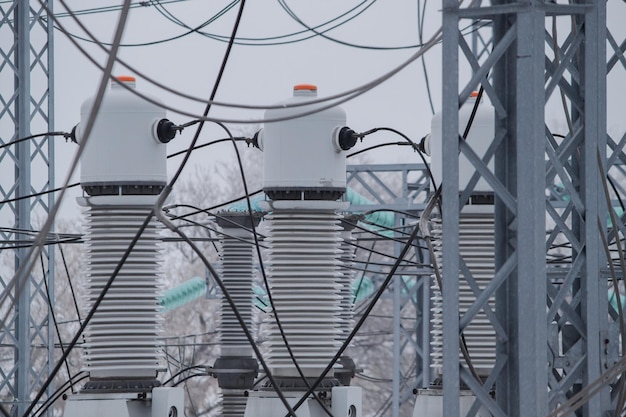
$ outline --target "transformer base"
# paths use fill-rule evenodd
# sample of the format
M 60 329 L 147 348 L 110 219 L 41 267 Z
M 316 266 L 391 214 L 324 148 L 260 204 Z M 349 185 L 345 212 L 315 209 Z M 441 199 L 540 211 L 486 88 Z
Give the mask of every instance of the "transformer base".
M 430 388 L 428 389 L 419 389 L 417 395 L 414 407 L 413 417 L 444 417 L 443 410 L 443 390 Z M 469 391 L 461 390 L 460 395 L 460 415 L 466 416 L 476 400 L 475 396 Z M 484 407 L 480 407 L 474 416 L 479 417 L 490 417 L 491 415 Z
M 147 393 L 79 393 L 68 397 L 63 415 L 65 417 L 184 417 L 184 388 L 172 387 L 158 387 Z
M 362 417 L 362 395 L 360 387 L 344 387 L 341 386 L 332 388 L 330 398 L 323 398 L 324 405 L 329 409 L 334 417 Z M 274 391 L 254 391 L 249 393 L 248 401 L 244 417 L 273 417 L 286 415 L 287 411 L 281 400 Z M 298 417 L 322 417 L 328 415 L 314 398 L 310 397 L 300 406 L 296 412 Z M 295 405 L 306 392 L 283 391 L 283 393 L 291 406 Z

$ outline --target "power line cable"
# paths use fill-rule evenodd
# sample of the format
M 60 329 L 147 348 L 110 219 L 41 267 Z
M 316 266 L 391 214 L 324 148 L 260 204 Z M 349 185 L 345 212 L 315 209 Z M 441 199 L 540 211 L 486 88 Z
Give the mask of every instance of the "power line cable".
M 61 255 L 63 265 L 67 276 L 71 294 L 74 306 L 76 311 L 77 317 L 79 322 L 81 322 L 80 310 L 78 304 L 77 299 L 69 271 L 68 264 L 67 265 L 62 243 L 59 246 L 59 251 Z
M 179 229 L 172 224 L 162 211 L 163 203 L 171 192 L 173 185 L 179 177 L 183 168 L 190 156 L 193 148 L 197 142 L 205 121 L 201 119 L 189 149 L 177 171 L 172 179 L 166 186 L 156 201 L 153 211 L 157 218 L 172 231 L 176 233 L 189 244 L 191 248 L 195 251 L 212 275 L 220 287 L 232 310 L 243 330 L 254 352 L 269 378 L 272 382 L 275 390 L 281 401 L 288 411 L 290 416 L 297 417 L 274 379 L 255 342 L 227 289 L 208 260 L 195 244 Z M 205 119 L 210 110 L 225 69 L 241 19 L 246 0 L 241 0 L 239 10 L 232 30 L 231 39 L 226 49 L 218 75 L 209 99 L 204 110 L 203 115 Z M 234 139 L 232 135 L 225 126 L 220 123 L 230 137 Z
M 0 201 L 0 205 L 13 202 L 40 196 L 61 191 L 62 192 L 67 189 L 76 187 L 80 185 L 80 183 L 73 183 L 69 184 L 50 190 L 48 190 L 24 196 L 17 197 L 10 199 Z
M 8 147 L 12 145 L 31 140 L 39 137 L 56 136 L 62 136 L 67 139 L 71 137 L 71 133 L 65 132 L 56 131 L 54 132 L 49 132 L 31 135 L 8 142 L 0 144 L 0 149 Z
M 84 137 L 80 144 L 70 168 L 70 172 L 66 179 L 65 186 L 69 184 L 69 179 L 76 168 L 80 157 L 88 140 L 105 93 L 106 86 L 110 77 L 117 52 L 125 27 L 131 1 L 124 0 L 123 8 L 119 16 L 114 38 L 114 43 L 106 63 L 105 70 L 102 75 L 99 87 L 84 130 Z M 8 287 L 14 286 L 17 278 L 19 285 L 16 292 L 20 292 L 25 284 L 34 264 L 28 258 L 33 256 L 33 253 L 40 250 L 42 240 L 47 234 L 51 227 L 65 192 L 66 187 L 62 191 L 57 202 L 49 214 L 48 218 L 31 251 L 27 254 L 27 262 L 23 263 Z M 89 321 L 95 312 L 95 305 L 85 322 L 68 347 L 67 351 L 57 363 L 22 417 L 27 417 L 44 394 L 80 336 L 84 327 Z M 110 280 L 109 287 L 125 260 L 124 256 Z M 45 2 L 40 0 L 40 4 L 50 16 L 51 11 Z M 97 306 L 106 293 L 104 289 L 97 301 Z M 5 299 L 4 296 L 0 301 L 0 307 Z
M 34 417 L 39 417 L 43 415 L 59 398 L 61 398 L 70 387 L 70 385 L 78 384 L 81 381 L 85 379 L 90 375 L 83 370 L 66 381 L 58 388 L 55 391 L 34 413 Z
M 69 183 L 70 179 L 78 164 L 81 155 L 87 142 L 88 137 L 95 121 L 95 116 L 100 106 L 108 78 L 104 76 L 110 73 L 114 60 L 111 55 L 107 61 L 95 101 L 88 118 L 85 129 L 85 138 L 79 145 L 78 151 L 75 154 L 63 187 L 59 189 L 60 193 L 57 202 L 48 213 L 48 217 L 40 232 L 22 261 L 14 277 L 6 286 L 0 297 L 0 310 L 13 288 L 17 286 L 14 297 L 16 298 L 20 294 L 29 278 L 30 271 L 34 268 L 38 253 L 43 245 L 51 228 Z M 40 3 L 47 13 L 52 14 L 50 10 L 44 2 L 40 0 Z M 5 323 L 8 317 L 9 312 L 3 317 L 2 322 Z M 28 197 L 19 197 L 8 201 L 16 201 Z M 112 48 L 111 53 L 115 54 L 118 48 Z M 38 194 L 45 194 L 53 191 L 47 191 Z M 121 36 L 122 29 L 117 35 Z
M 285 0 L 278 0 L 279 4 L 283 9 L 290 17 L 301 25 L 308 31 L 312 32 L 316 35 L 330 41 L 341 45 L 359 49 L 378 50 L 389 50 L 408 49 L 412 49 L 416 47 L 416 45 L 410 45 L 402 47 L 388 47 L 380 46 L 362 45 L 340 40 L 327 35 L 322 31 L 317 31 L 314 27 L 310 27 L 300 19 L 287 4 Z
M 181 109 L 173 108 L 163 103 L 157 104 L 166 109 L 182 115 L 207 121 L 216 121 L 236 123 L 255 124 L 262 122 L 271 122 L 291 119 L 322 111 L 353 99 L 359 96 L 386 81 L 405 68 L 434 46 L 440 42 L 442 30 L 440 27 L 426 44 L 405 61 L 386 73 L 360 86 L 341 93 L 301 103 L 294 103 L 286 106 L 282 105 L 261 106 L 226 103 L 210 100 L 211 103 L 218 106 L 257 110 L 307 106 L 314 104 L 331 102 L 333 103 L 287 117 L 268 119 L 220 119 L 205 117 L 199 117 Z M 206 102 L 206 100 L 183 94 L 156 81 L 118 58 L 119 63 L 156 86 L 169 92 L 194 101 Z M 101 65 L 75 41 L 59 22 L 55 20 L 60 29 L 84 56 L 98 68 L 102 69 Z M 154 103 L 153 99 L 120 83 L 123 88 L 149 102 Z M 92 39 L 97 40 L 78 18 L 73 17 L 77 23 Z M 109 50 L 99 42 L 97 43 L 105 52 Z M 64 0 L 60 0 L 66 9 L 70 10 Z
M 55 330 L 58 338 L 61 351 L 64 355 L 65 351 L 64 344 L 62 338 L 53 304 L 52 305 L 50 291 L 48 283 L 48 279 L 45 268 L 44 263 L 43 255 L 40 251 L 39 255 L 42 272 L 42 279 L 44 283 L 45 294 L 46 296 L 46 301 L 48 305 L 48 308 L 52 317 Z M 72 381 L 72 375 L 70 369 L 68 360 L 67 359 L 64 361 L 69 380 Z M 71 385 L 72 392 L 74 392 L 74 386 L 72 382 Z
M 197 32 L 201 29 L 211 24 L 224 15 L 237 4 L 240 0 L 233 0 L 231 3 L 221 10 L 218 13 L 194 28 L 188 28 L 189 30 L 181 34 L 158 40 L 140 43 L 125 43 L 120 45 L 120 47 L 141 47 L 158 45 L 177 40 Z M 82 41 L 100 44 L 106 46 L 111 46 L 111 43 L 102 42 L 94 39 L 90 39 L 68 32 L 73 37 Z M 62 30 L 56 25 L 53 27 L 58 30 Z
M 285 346 L 292 361 L 297 371 L 305 385 L 309 388 L 309 383 L 302 370 L 290 346 L 280 320 L 278 312 L 275 306 L 268 279 L 265 270 L 255 225 L 254 226 L 253 210 L 249 196 L 246 200 L 248 208 L 248 214 L 251 221 L 250 223 L 258 258 L 259 266 L 263 279 L 264 284 L 266 287 L 266 293 L 278 328 Z M 226 132 L 233 139 L 232 142 L 237 159 L 245 195 L 249 195 L 243 164 L 240 154 L 233 136 L 227 127 L 221 123 L 218 123 Z M 313 396 L 319 405 L 329 417 L 333 417 L 331 413 L 315 392 Z M 290 412 L 291 410 L 287 408 Z
M 393 277 L 401 262 L 411 246 L 411 242 L 416 238 L 420 227 L 416 225 L 409 239 L 402 249 L 396 261 L 386 277 L 378 291 L 376 292 L 368 306 L 361 317 L 343 343 L 338 351 L 328 364 L 327 366 L 313 384 L 294 406 L 294 410 L 297 410 L 306 400 L 319 385 L 347 348 L 357 333 L 380 298 Z

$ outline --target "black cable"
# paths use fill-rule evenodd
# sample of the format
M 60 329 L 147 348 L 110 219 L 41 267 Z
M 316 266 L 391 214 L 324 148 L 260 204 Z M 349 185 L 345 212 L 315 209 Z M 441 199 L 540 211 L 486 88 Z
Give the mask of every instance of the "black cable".
M 306 29 L 311 32 L 318 36 L 335 43 L 342 45 L 360 49 L 375 50 L 391 50 L 408 49 L 412 49 L 420 45 L 410 45 L 398 47 L 382 47 L 367 45 L 362 45 L 348 42 L 337 39 L 329 36 L 324 33 L 324 31 L 318 31 L 314 28 L 309 26 L 305 23 L 293 12 L 291 8 L 287 5 L 285 0 L 278 0 L 279 4 L 287 14 Z
M 297 39 L 270 42 L 270 41 L 292 37 L 310 32 L 309 30 L 305 29 L 288 34 L 258 38 L 238 37 L 234 44 L 246 46 L 276 46 L 292 44 L 305 41 L 319 36 L 317 32 Z M 370 1 L 364 8 L 353 15 L 329 28 L 319 30 L 319 33 L 326 33 L 344 25 L 353 20 L 364 12 L 376 2 L 376 0 L 365 0 L 345 12 L 323 23 L 318 24 L 312 28 L 317 30 L 338 20 L 357 9 L 364 4 Z M 179 19 L 174 16 L 165 8 L 161 7 L 163 16 L 168 20 L 184 28 L 192 29 Z M 201 31 L 197 31 L 198 34 L 217 41 L 225 41 L 226 37 Z M 411 45 L 396 47 L 387 47 L 382 49 L 388 50 L 411 49 L 423 46 L 420 44 Z
M 401 262 L 411 246 L 411 242 L 416 238 L 419 230 L 419 225 L 416 225 L 409 239 L 401 251 L 396 261 L 384 280 L 382 285 L 376 293 L 365 311 L 338 351 L 318 378 L 301 398 L 294 406 L 294 410 L 297 410 L 304 402 L 308 397 L 319 385 L 347 348 L 352 340 L 364 323 L 370 313 L 386 289 L 389 283 L 393 277 Z
M 230 142 L 232 138 L 221 138 L 223 139 L 219 139 L 200 145 L 195 146 L 190 150 L 195 150 L 210 146 L 219 143 L 226 142 Z M 189 150 L 182 150 L 184 151 L 180 151 L 167 155 L 167 159 L 172 158 L 186 153 Z M 236 137 L 235 140 L 238 141 L 245 141 L 249 140 L 249 138 L 243 137 Z
M 81 381 L 85 379 L 90 375 L 83 371 L 75 375 L 69 380 L 65 382 L 43 403 L 41 407 L 34 412 L 34 417 L 41 417 L 58 399 L 62 397 L 69 388 L 69 384 L 77 384 Z
M 164 217 L 159 217 L 162 213 L 158 209 L 156 214 L 167 227 L 178 234 L 187 242 L 198 255 L 212 275 L 222 290 L 224 296 L 228 301 L 235 315 L 259 360 L 273 384 L 276 392 L 280 399 L 291 415 L 296 416 L 291 407 L 273 378 L 267 365 L 264 360 L 235 304 L 217 273 L 213 268 L 204 255 L 188 237 L 172 224 Z M 226 66 L 242 16 L 245 4 L 245 0 L 241 0 L 239 9 L 235 23 L 232 30 L 231 39 L 225 52 L 219 72 L 210 97 L 203 114 L 203 119 L 208 115 Z M 198 125 L 195 135 L 181 165 L 172 179 L 162 192 L 154 207 L 159 209 L 171 191 L 173 185 L 180 175 L 184 166 L 188 160 L 193 148 L 197 142 L 200 133 L 204 125 L 205 121 L 201 120 Z M 227 132 L 230 137 L 234 139 L 226 127 L 220 123 L 220 124 Z
M 419 42 L 422 43 L 423 41 L 423 37 L 424 21 L 426 9 L 427 0 L 424 0 L 423 7 L 424 8 L 420 9 L 421 0 L 418 0 L 417 5 L 418 38 Z M 424 74 L 424 78 L 431 114 L 435 115 L 435 111 L 431 91 L 430 87 L 430 83 L 425 61 L 425 57 L 424 54 L 421 58 L 423 72 Z
M 175 40 L 177 40 L 197 32 L 201 29 L 207 26 L 224 15 L 228 11 L 234 7 L 240 0 L 233 0 L 230 4 L 209 19 L 194 28 L 189 28 L 189 30 L 181 34 L 167 38 L 154 41 L 139 43 L 127 43 L 118 45 L 121 47 L 139 47 L 159 45 Z M 85 42 L 104 45 L 105 46 L 110 46 L 112 44 L 92 39 L 90 39 L 77 35 L 73 33 L 67 32 L 68 35 Z M 54 25 L 55 29 L 62 31 L 60 28 Z
M 205 366 L 199 365 L 193 365 L 188 367 L 187 367 L 180 370 L 165 381 L 161 384 L 164 386 L 168 384 L 174 380 L 177 377 L 188 371 L 192 370 L 193 369 L 202 369 L 206 370 L 207 369 Z
M 361 95 L 394 76 L 427 51 L 440 42 L 442 37 L 440 27 L 426 44 L 405 61 L 386 73 L 363 85 L 341 93 L 301 103 L 294 103 L 287 106 L 281 105 L 262 106 L 225 103 L 212 100 L 208 102 L 219 106 L 246 109 L 283 109 L 287 107 L 294 107 L 308 106 L 319 103 L 332 103 L 307 112 L 292 115 L 288 117 L 261 120 L 249 119 L 241 120 L 217 119 L 205 117 L 200 118 L 206 121 L 216 121 L 254 124 L 263 121 L 267 122 L 285 120 L 300 117 L 322 111 L 348 101 Z M 190 96 L 160 83 L 128 64 L 117 56 L 117 62 L 159 88 L 181 97 L 200 102 L 206 103 L 206 100 Z M 157 103 L 151 98 L 121 83 L 121 87 L 143 99 L 173 112 L 195 118 L 197 117 L 181 109 L 176 109 L 161 103 Z M 102 66 L 74 40 L 66 29 L 55 19 L 61 30 L 82 54 L 99 69 L 103 70 Z M 75 22 L 93 39 L 97 40 L 84 24 L 78 18 L 74 17 Z M 98 41 L 97 43 L 105 53 L 109 53 L 108 49 Z M 59 0 L 67 10 L 71 10 L 64 0 Z
M 192 378 L 200 376 L 210 376 L 210 374 L 206 373 L 195 373 L 197 374 L 192 374 L 187 376 L 180 380 L 176 381 L 177 382 L 172 385 L 174 387 Z M 196 415 L 198 415 L 197 412 Z
M 408 136 L 401 132 L 395 129 L 387 127 L 378 127 L 359 134 L 357 135 L 361 138 L 379 131 L 387 131 L 396 134 L 404 139 L 417 152 L 422 160 L 424 165 L 426 168 L 434 190 L 437 186 L 435 180 L 429 165 L 424 156 L 417 143 L 411 140 Z M 468 126 L 471 126 L 471 122 L 472 122 L 475 115 L 474 111 L 471 117 L 470 115 L 470 122 L 468 122 Z M 468 133 L 464 133 L 464 137 L 466 137 Z M 480 96 L 477 100 L 477 104 L 479 102 Z M 466 132 L 469 132 L 468 128 L 466 128 Z
M 102 102 L 107 82 L 111 73 L 117 52 L 117 46 L 120 42 L 125 28 L 129 10 L 130 0 L 124 0 L 123 8 L 119 16 L 117 25 L 114 36 L 114 44 L 107 59 L 105 67 L 99 87 L 85 127 L 85 139 L 82 140 L 76 153 L 71 169 L 75 169 L 96 119 L 96 115 Z M 32 401 L 22 417 L 27 417 L 44 394 L 58 372 L 67 356 L 77 342 L 84 328 L 95 312 L 94 308 L 79 331 L 75 336 L 63 357 L 53 369 L 35 397 Z M 45 236 L 50 228 L 60 205 L 60 201 L 52 209 L 40 235 Z M 29 262 L 25 262 L 16 273 L 17 280 L 23 275 L 28 276 L 27 269 L 32 268 Z M 109 281 L 112 285 L 113 280 L 117 274 L 130 251 L 127 251 L 116 270 Z M 29 252 L 28 256 L 32 256 L 32 252 L 39 247 L 40 242 L 36 242 L 33 246 L 33 251 Z M 44 2 L 40 0 L 40 4 L 45 8 L 50 16 L 51 11 Z M 98 306 L 107 291 L 103 291 L 97 301 Z M 23 279 L 19 286 L 21 287 L 26 284 L 27 279 Z M 61 201 L 65 191 L 64 188 L 59 199 Z M 69 175 L 67 181 L 69 183 Z M 147 225 L 147 221 L 143 224 Z
M 617 198 L 622 210 L 626 213 L 626 207 L 623 200 L 622 199 L 620 194 L 618 191 L 616 186 L 611 177 L 607 173 L 606 177 L 609 183 Z M 610 210 L 613 207 L 609 207 Z
M 39 137 L 52 136 L 63 136 L 67 139 L 71 137 L 71 133 L 57 131 L 55 132 L 49 132 L 38 134 L 32 135 L 1 144 L 0 145 L 0 149 L 2 149 L 10 146 L 16 144 L 26 141 L 34 139 Z
M 60 243 L 59 249 L 61 256 L 63 265 L 67 276 L 71 294 L 74 305 L 79 322 L 81 322 L 80 311 L 78 304 L 77 299 L 72 282 L 70 275 L 68 266 L 63 249 L 63 247 Z
M 220 125 L 232 139 L 233 146 L 236 154 L 245 195 L 246 195 L 246 202 L 248 206 L 248 213 L 250 220 L 252 233 L 255 243 L 258 258 L 259 266 L 266 289 L 267 296 L 272 309 L 275 321 L 289 355 L 297 371 L 305 385 L 309 388 L 309 383 L 297 361 L 289 344 L 285 333 L 279 318 L 278 312 L 275 306 L 268 279 L 265 270 L 255 225 L 248 187 L 243 165 L 240 154 L 233 136 L 227 127 L 219 122 Z M 331 412 L 317 395 L 313 393 L 314 398 L 329 417 L 333 417 Z M 293 412 L 288 406 L 289 413 Z M 275 391 L 279 386 L 274 386 Z
M 46 301 L 48 305 L 49 310 L 52 317 L 55 330 L 59 341 L 59 345 L 62 353 L 64 354 L 64 345 L 61 332 L 60 331 L 55 312 L 54 307 L 51 301 L 51 296 L 49 288 L 47 276 L 44 264 L 43 254 L 41 252 L 39 253 L 42 272 L 42 279 L 44 283 L 44 287 L 46 296 Z M 72 373 L 71 375 L 69 364 L 67 360 L 64 361 L 69 380 L 72 381 Z M 71 383 L 71 389 L 74 394 L 74 385 L 75 384 Z
M 249 194 L 235 198 L 226 202 L 215 205 L 205 209 L 198 209 L 197 211 L 178 216 L 173 220 L 180 219 L 201 213 L 205 213 L 209 214 L 214 210 L 218 208 L 238 202 L 248 197 L 248 198 L 263 192 L 263 190 L 259 189 Z M 170 205 L 163 208 L 166 209 L 175 208 L 176 204 L 175 206 Z
M 74 183 L 66 186 L 59 187 L 54 189 L 28 195 L 0 201 L 0 205 L 13 202 L 31 198 L 36 197 L 47 194 L 61 191 L 65 189 L 76 187 L 80 185 L 80 183 Z
M 96 14 L 112 12 L 116 12 L 121 10 L 121 6 L 117 5 L 113 6 L 104 6 L 72 11 L 71 13 L 57 13 L 53 15 L 57 18 L 63 18 L 71 16 L 72 14 L 75 16 Z M 147 8 L 153 5 L 148 1 L 144 1 L 142 0 L 135 3 L 131 3 L 130 9 L 139 8 Z M 189 0 L 160 0 L 160 2 L 165 4 L 172 3 L 178 3 L 187 1 Z M 12 0 L 6 2 L 12 2 Z M 45 20 L 45 16 L 43 19 Z
M 395 145 L 403 146 L 410 145 L 404 142 L 385 142 L 387 143 L 383 143 L 371 146 L 357 151 L 349 154 L 345 157 L 350 158 L 366 152 L 383 147 Z

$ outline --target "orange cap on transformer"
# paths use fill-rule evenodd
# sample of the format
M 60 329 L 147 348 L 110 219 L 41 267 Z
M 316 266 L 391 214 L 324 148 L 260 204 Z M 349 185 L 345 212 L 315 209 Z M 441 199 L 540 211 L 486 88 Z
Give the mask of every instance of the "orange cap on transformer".
M 132 76 L 123 75 L 121 76 L 114 77 L 119 81 L 122 82 L 136 82 L 136 78 Z
M 471 92 L 470 97 L 474 97 L 472 98 L 478 97 L 478 91 L 472 91 L 472 94 Z
M 295 91 L 300 91 L 304 90 L 317 91 L 317 86 L 312 84 L 298 84 L 293 87 L 294 92 Z

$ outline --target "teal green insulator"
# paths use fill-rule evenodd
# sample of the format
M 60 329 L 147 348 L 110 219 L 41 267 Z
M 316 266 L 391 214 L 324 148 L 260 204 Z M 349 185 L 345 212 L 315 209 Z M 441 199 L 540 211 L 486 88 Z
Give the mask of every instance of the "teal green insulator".
M 194 277 L 178 286 L 168 290 L 164 293 L 159 302 L 164 312 L 180 307 L 205 295 L 207 287 L 206 281 L 202 278 L 198 277 Z

